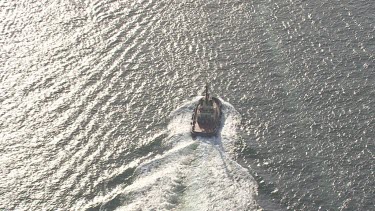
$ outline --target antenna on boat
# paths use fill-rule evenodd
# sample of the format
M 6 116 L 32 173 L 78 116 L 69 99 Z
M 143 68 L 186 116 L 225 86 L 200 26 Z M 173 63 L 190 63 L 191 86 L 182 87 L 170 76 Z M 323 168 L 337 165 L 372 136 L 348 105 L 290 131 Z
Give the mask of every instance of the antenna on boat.
M 207 102 L 209 97 L 208 90 L 208 84 L 206 84 L 205 89 L 205 96 Z

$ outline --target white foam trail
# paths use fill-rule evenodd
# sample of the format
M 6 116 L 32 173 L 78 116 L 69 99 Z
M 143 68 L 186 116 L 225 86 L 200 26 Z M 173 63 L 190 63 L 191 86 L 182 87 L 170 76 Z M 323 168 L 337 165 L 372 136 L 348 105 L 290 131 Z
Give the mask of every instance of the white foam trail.
M 255 210 L 260 209 L 255 199 L 257 192 L 257 184 L 248 171 L 233 160 L 230 153 L 233 149 L 236 136 L 235 127 L 239 122 L 238 112 L 228 103 L 224 102 L 224 124 L 221 133 L 218 137 L 206 138 L 198 137 L 194 141 L 190 135 L 190 118 L 197 98 L 191 101 L 172 112 L 169 127 L 169 137 L 163 143 L 172 146 L 169 151 L 141 163 L 135 170 L 133 184 L 117 188 L 105 196 L 97 197 L 88 207 L 101 205 L 101 209 L 111 208 L 115 207 L 119 210 L 232 210 Z
M 191 126 L 190 125 L 192 114 L 194 108 L 195 102 L 196 104 L 201 97 L 202 96 L 199 96 L 185 103 L 181 106 L 175 110 L 171 112 L 170 117 L 170 121 L 168 127 L 169 132 L 170 136 L 177 135 L 185 135 L 190 134 L 190 130 Z

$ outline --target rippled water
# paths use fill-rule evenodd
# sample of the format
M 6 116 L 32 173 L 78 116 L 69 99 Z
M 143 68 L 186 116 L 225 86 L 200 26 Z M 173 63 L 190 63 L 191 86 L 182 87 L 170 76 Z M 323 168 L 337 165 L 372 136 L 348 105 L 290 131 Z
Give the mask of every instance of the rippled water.
M 0 2 L 1 31 L 0 70 L 0 209 L 11 210 L 65 209 L 90 210 L 255 210 L 374 210 L 375 164 L 374 120 L 375 86 L 374 56 L 375 48 L 375 3 L 369 0 L 267 1 L 154 1 L 6 1 Z M 212 92 L 225 102 L 223 129 L 218 137 L 192 139 L 189 135 L 190 113 L 206 81 L 210 84 Z

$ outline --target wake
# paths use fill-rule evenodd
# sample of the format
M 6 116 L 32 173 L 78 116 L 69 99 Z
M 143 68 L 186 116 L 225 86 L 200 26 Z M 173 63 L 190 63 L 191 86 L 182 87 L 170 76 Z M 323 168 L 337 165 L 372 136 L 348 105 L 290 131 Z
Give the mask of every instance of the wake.
M 209 138 L 197 137 L 194 141 L 190 135 L 190 123 L 193 107 L 199 98 L 195 98 L 171 113 L 171 119 L 166 132 L 168 135 L 162 143 L 170 149 L 154 157 L 139 162 L 133 173 L 133 182 L 126 186 L 116 188 L 110 193 L 104 196 L 98 197 L 87 206 L 88 209 L 95 207 L 101 210 L 214 210 L 256 210 L 260 208 L 255 199 L 257 192 L 257 184 L 248 171 L 233 160 L 234 144 L 236 140 L 236 126 L 239 122 L 239 114 L 230 104 L 223 101 L 223 125 L 219 136 Z

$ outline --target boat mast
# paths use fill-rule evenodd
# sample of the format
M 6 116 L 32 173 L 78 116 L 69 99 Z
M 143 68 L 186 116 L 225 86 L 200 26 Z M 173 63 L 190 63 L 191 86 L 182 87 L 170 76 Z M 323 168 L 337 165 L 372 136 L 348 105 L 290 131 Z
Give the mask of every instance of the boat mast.
M 205 90 L 205 96 L 207 102 L 209 97 L 208 92 L 208 86 L 206 83 Z

